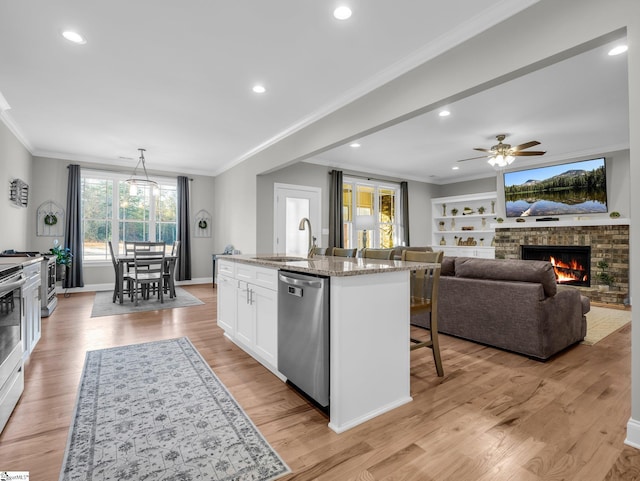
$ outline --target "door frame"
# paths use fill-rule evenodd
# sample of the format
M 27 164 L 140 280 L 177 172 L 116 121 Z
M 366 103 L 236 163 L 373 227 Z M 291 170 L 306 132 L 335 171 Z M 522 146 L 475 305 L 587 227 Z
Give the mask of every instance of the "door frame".
M 281 233 L 280 229 L 286 229 L 286 219 L 281 218 L 281 213 L 279 209 L 279 204 L 280 198 L 293 197 L 297 197 L 294 195 L 286 195 L 299 193 L 299 198 L 308 198 L 310 209 L 309 219 L 313 227 L 315 237 L 321 242 L 322 224 L 322 189 L 318 187 L 280 183 L 274 183 L 274 205 L 273 210 L 274 214 L 273 235 L 273 252 L 280 253 L 278 238 Z M 283 249 L 281 253 L 286 253 Z

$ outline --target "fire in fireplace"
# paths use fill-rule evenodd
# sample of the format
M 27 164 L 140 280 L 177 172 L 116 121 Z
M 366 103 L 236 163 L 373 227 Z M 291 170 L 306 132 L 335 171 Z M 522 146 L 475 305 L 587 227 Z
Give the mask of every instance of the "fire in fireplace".
M 556 279 L 559 284 L 581 286 L 586 287 L 590 287 L 590 268 L 591 250 L 590 246 L 558 246 L 538 245 L 534 246 L 526 245 L 521 245 L 521 258 L 524 260 L 542 260 L 551 262 L 554 268 Z

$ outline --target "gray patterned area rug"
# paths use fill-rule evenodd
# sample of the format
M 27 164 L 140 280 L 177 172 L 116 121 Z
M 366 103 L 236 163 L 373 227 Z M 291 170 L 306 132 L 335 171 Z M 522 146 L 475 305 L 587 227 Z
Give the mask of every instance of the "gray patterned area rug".
M 271 447 L 187 338 L 180 338 L 87 352 L 84 369 L 81 377 L 77 401 L 59 481 L 113 481 L 118 480 L 197 481 L 262 481 L 273 480 L 291 471 Z
M 180 287 L 176 287 L 176 296 L 170 299 L 169 295 L 164 295 L 164 301 L 162 304 L 156 297 L 150 296 L 150 299 L 140 300 L 138 306 L 126 299 L 122 304 L 112 302 L 113 295 L 113 291 L 102 291 L 96 292 L 92 310 L 91 317 L 98 317 L 116 315 L 153 310 L 193 306 L 203 304 L 203 302 Z

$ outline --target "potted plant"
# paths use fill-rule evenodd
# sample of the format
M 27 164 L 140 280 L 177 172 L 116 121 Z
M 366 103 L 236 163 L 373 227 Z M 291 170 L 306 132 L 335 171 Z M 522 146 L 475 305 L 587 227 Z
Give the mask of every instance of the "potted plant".
M 73 256 L 70 249 L 60 246 L 57 240 L 54 241 L 54 247 L 50 248 L 50 253 L 55 256 L 57 266 L 63 266 L 63 268 L 58 267 L 56 270 L 56 279 L 60 280 L 64 278 L 67 268 L 71 265 Z
M 601 260 L 596 263 L 597 267 L 600 271 L 596 273 L 596 277 L 601 284 L 599 287 L 605 290 L 610 288 L 615 282 L 615 278 L 609 271 L 609 264 L 605 260 Z
M 451 214 L 454 216 L 456 216 L 458 212 L 458 209 L 454 207 L 455 208 L 451 209 Z
M 480 214 L 484 214 L 485 210 L 486 210 L 484 206 L 480 206 L 478 209 L 478 213 Z

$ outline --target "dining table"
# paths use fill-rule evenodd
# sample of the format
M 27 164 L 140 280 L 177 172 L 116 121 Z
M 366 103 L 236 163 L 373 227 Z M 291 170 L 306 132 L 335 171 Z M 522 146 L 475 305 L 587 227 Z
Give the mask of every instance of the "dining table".
M 124 255 L 116 256 L 117 267 L 117 277 L 116 281 L 118 292 L 118 296 L 120 304 L 123 304 L 124 292 L 124 274 L 127 265 L 133 265 L 135 261 L 133 253 Z M 164 272 L 170 274 L 169 279 L 169 288 L 170 298 L 176 297 L 175 286 L 175 264 L 178 257 L 177 255 L 165 255 L 164 258 L 165 261 Z

